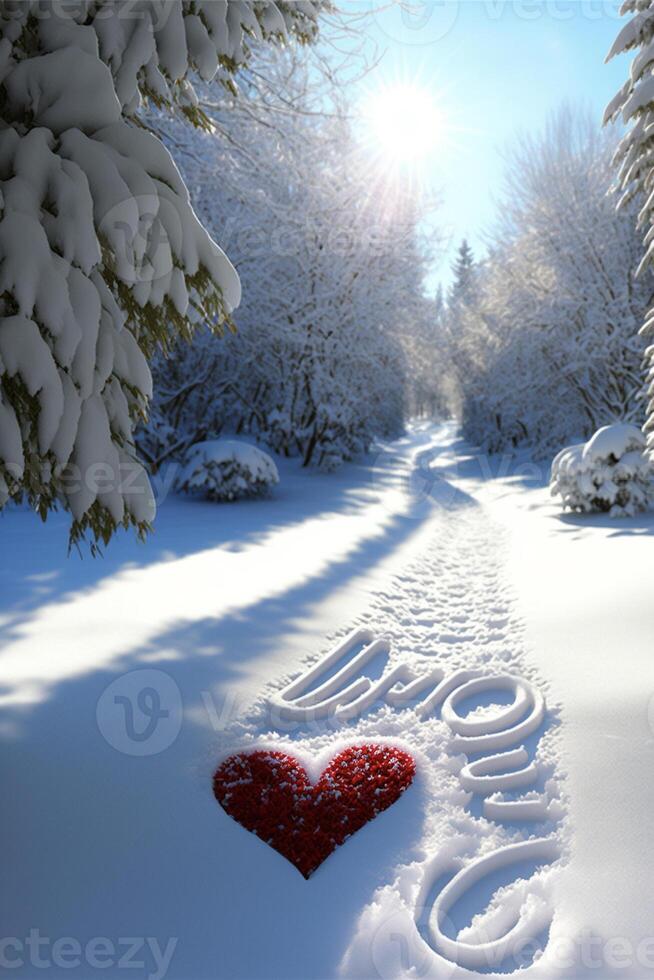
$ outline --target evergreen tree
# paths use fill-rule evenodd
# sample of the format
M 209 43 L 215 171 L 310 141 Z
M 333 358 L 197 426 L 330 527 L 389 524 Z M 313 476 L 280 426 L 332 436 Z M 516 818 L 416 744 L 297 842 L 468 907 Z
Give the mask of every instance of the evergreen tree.
M 615 159 L 618 166 L 618 186 L 622 193 L 617 207 L 622 208 L 635 201 L 638 208 L 638 227 L 644 234 L 645 252 L 638 268 L 639 274 L 654 266 L 654 156 L 654 94 L 652 70 L 654 65 L 654 0 L 625 0 L 621 8 L 621 14 L 632 13 L 632 17 L 620 32 L 606 60 L 629 50 L 635 53 L 627 81 L 608 106 L 605 113 L 605 123 L 619 119 L 630 127 L 620 144 Z M 654 346 L 650 343 L 654 333 L 654 309 L 649 309 L 640 332 L 649 342 L 646 357 L 649 364 L 648 377 L 648 400 L 644 430 L 648 437 L 649 452 L 654 454 Z
M 448 300 L 450 307 L 460 303 L 466 303 L 470 300 L 473 288 L 475 269 L 475 263 L 473 251 L 464 237 L 459 247 L 456 258 L 452 266 L 453 274 L 453 282 L 449 292 Z
M 72 514 L 72 542 L 90 531 L 95 541 L 107 541 L 118 526 L 135 526 L 143 535 L 153 519 L 154 505 L 148 479 L 134 452 L 133 425 L 146 415 L 151 388 L 149 357 L 191 334 L 197 321 L 219 330 L 240 300 L 240 284 L 231 263 L 198 222 L 179 171 L 157 135 L 148 126 L 141 109 L 148 102 L 175 112 L 197 127 L 209 127 L 189 78 L 218 79 L 235 93 L 234 76 L 247 63 L 253 42 L 311 39 L 321 1 L 292 3 L 265 0 L 140 0 L 127 4 L 114 0 L 80 0 L 74 4 L 33 0 L 0 2 L 2 133 L 0 158 L 0 506 L 25 496 L 43 518 L 59 504 Z
M 439 284 L 435 298 L 435 319 L 437 324 L 440 324 L 444 315 L 445 309 L 445 301 L 444 290 L 442 284 Z

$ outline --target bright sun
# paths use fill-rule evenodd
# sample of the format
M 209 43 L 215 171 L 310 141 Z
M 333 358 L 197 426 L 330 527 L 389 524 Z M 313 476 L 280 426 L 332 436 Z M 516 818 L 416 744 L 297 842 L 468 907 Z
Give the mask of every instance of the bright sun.
M 432 93 L 426 88 L 414 83 L 393 83 L 377 89 L 364 98 L 362 105 L 362 114 L 366 137 L 373 150 L 390 163 L 416 166 L 426 162 L 444 137 L 444 114 L 437 104 Z

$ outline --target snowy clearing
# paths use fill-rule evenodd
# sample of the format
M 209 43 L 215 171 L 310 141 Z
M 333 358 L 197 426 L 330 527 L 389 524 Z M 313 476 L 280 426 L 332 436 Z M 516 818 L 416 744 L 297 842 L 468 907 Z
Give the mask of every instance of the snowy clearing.
M 2 905 L 4 935 L 18 938 L 6 958 L 22 959 L 13 976 L 36 974 L 28 936 L 38 928 L 49 976 L 93 976 L 94 938 L 106 937 L 104 976 L 119 975 L 125 937 L 144 937 L 133 976 L 188 978 L 460 977 L 516 970 L 533 977 L 642 976 L 654 969 L 650 932 L 652 841 L 643 815 L 652 811 L 654 795 L 645 778 L 654 754 L 648 711 L 654 685 L 647 555 L 654 519 L 562 516 L 530 461 L 477 458 L 450 426 L 424 425 L 362 464 L 325 476 L 308 475 L 284 463 L 272 499 L 219 505 L 171 497 L 161 505 L 155 537 L 144 547 L 121 535 L 104 560 L 65 558 L 66 520 L 40 525 L 27 511 L 6 511 L 0 525 L 5 540 L 1 632 L 6 853 Z M 364 742 L 398 745 L 416 759 L 417 777 L 401 798 L 327 858 L 307 883 L 283 857 L 230 819 L 212 798 L 211 777 L 222 757 L 251 746 L 286 749 L 315 776 L 345 746 Z M 76 970 L 53 944 L 73 936 L 82 949 Z M 154 720 L 152 739 L 129 739 L 127 701 L 138 732 Z M 321 670 L 316 665 L 355 630 L 359 631 Z M 159 703 L 138 700 L 145 687 L 161 696 Z M 157 707 L 170 710 L 157 727 Z

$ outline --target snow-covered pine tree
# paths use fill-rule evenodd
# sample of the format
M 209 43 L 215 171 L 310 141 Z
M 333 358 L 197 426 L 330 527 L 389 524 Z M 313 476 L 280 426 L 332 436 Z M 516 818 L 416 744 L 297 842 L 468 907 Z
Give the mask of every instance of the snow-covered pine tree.
M 605 112 L 605 124 L 620 118 L 630 127 L 620 143 L 615 158 L 618 169 L 618 186 L 621 191 L 618 207 L 624 207 L 634 200 L 639 204 L 638 227 L 643 230 L 645 250 L 638 272 L 654 268 L 654 138 L 654 0 L 625 0 L 621 8 L 621 15 L 632 14 L 631 18 L 619 33 L 607 57 L 607 61 L 619 54 L 631 51 L 635 53 L 627 81 L 609 104 Z M 654 455 L 654 344 L 649 344 L 645 354 L 648 365 L 648 399 L 644 429 L 648 439 L 648 451 Z M 648 340 L 654 336 L 654 307 L 647 314 L 640 332 Z
M 446 308 L 444 289 L 441 283 L 439 284 L 434 299 L 434 313 L 435 323 L 440 326 L 444 317 Z
M 0 506 L 25 496 L 43 518 L 59 504 L 72 514 L 71 542 L 90 531 L 95 542 L 108 540 L 118 526 L 135 526 L 142 535 L 153 518 L 154 506 L 148 479 L 134 452 L 133 424 L 146 414 L 151 385 L 148 357 L 190 333 L 198 321 L 219 329 L 239 302 L 240 286 L 233 266 L 195 218 L 184 182 L 167 150 L 139 112 L 145 101 L 180 112 L 196 127 L 209 125 L 190 84 L 193 73 L 233 88 L 235 73 L 246 64 L 254 42 L 312 39 L 322 0 L 294 2 L 263 0 L 137 0 L 128 4 L 115 0 L 80 0 L 74 3 L 6 0 L 0 3 L 0 60 L 3 127 L 0 148 Z
M 441 330 L 444 359 L 451 362 L 450 378 L 442 376 L 441 395 L 449 400 L 451 410 L 457 415 L 459 407 L 454 378 L 466 378 L 471 368 L 470 332 L 467 326 L 470 309 L 474 307 L 477 296 L 476 287 L 480 271 L 475 261 L 473 251 L 464 237 L 461 242 L 451 267 L 452 281 L 447 293 L 447 304 L 441 319 Z
M 465 303 L 470 299 L 474 281 L 475 263 L 473 251 L 464 237 L 459 247 L 452 267 L 453 281 L 449 291 L 448 302 L 451 307 L 459 303 Z

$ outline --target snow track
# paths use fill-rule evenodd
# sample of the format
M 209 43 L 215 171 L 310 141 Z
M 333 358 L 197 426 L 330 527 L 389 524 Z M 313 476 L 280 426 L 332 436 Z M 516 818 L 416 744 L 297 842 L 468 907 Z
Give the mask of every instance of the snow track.
M 386 882 L 363 912 L 342 964 L 343 975 L 394 977 L 427 962 L 430 976 L 451 976 L 459 967 L 488 973 L 500 967 L 503 974 L 530 965 L 545 945 L 552 916 L 552 893 L 562 851 L 555 773 L 555 711 L 546 708 L 542 687 L 525 659 L 523 626 L 515 612 L 512 594 L 503 576 L 506 543 L 503 532 L 475 501 L 439 479 L 427 487 L 437 518 L 427 547 L 372 598 L 367 611 L 335 637 L 327 654 L 310 663 L 299 676 L 274 681 L 226 741 L 247 747 L 265 741 L 310 757 L 354 740 L 394 739 L 417 758 L 421 787 L 408 793 L 421 813 L 421 825 L 408 846 L 404 863 L 384 871 Z M 393 966 L 398 942 L 403 949 L 400 966 Z M 416 460 L 424 476 L 426 459 Z M 525 947 L 532 949 L 525 964 Z

